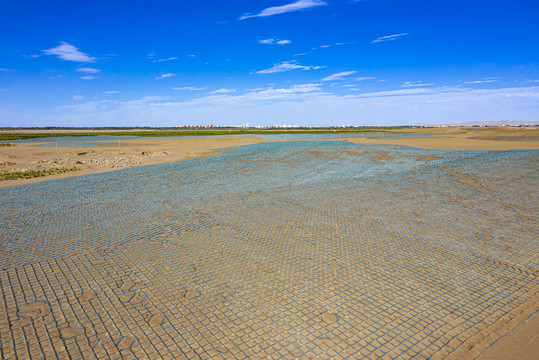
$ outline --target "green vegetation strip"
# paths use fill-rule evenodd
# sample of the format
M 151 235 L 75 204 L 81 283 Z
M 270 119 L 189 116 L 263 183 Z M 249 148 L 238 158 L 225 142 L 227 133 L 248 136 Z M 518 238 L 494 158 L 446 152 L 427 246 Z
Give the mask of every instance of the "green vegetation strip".
M 132 131 L 109 131 L 91 130 L 91 132 L 86 132 L 82 130 L 77 132 L 65 132 L 59 133 L 55 132 L 45 133 L 0 133 L 0 141 L 10 141 L 34 138 L 57 137 L 63 137 L 68 136 L 79 137 L 103 135 L 128 136 L 153 137 L 193 136 L 208 136 L 231 135 L 262 134 L 266 135 L 277 134 L 318 134 L 341 133 L 376 132 L 386 132 L 393 130 L 401 129 L 403 127 L 388 127 L 366 128 L 357 127 L 355 128 L 319 128 L 315 129 L 305 128 L 289 129 L 285 130 L 277 129 L 246 129 L 248 130 L 233 128 L 229 129 L 211 130 L 181 130 L 163 129 Z
M 8 143 L 0 143 L 0 147 L 5 147 L 14 146 L 14 144 Z
M 9 166 L 14 165 L 17 163 L 11 162 L 0 162 L 0 166 Z
M 4 171 L 0 171 L 0 180 L 7 180 L 28 179 L 37 177 L 41 177 L 58 174 L 81 170 L 73 166 L 73 168 L 54 168 L 43 170 L 12 171 L 8 172 Z

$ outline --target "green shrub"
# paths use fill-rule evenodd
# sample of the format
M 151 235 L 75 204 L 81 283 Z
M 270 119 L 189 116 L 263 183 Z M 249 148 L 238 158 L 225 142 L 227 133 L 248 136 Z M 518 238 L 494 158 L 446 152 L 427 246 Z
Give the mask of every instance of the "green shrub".
M 43 170 L 38 170 L 16 171 L 0 171 L 0 180 L 7 180 L 28 179 L 37 177 L 41 177 L 58 174 L 81 170 L 73 166 L 73 168 L 54 168 Z

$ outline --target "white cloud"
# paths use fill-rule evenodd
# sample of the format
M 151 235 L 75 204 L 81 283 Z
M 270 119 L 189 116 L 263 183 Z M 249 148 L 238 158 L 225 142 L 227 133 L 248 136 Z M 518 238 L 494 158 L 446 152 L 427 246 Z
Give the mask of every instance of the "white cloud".
M 15 70 L 4 68 L 0 68 L 0 72 L 10 72 Z
M 286 97 L 290 95 L 305 94 L 310 93 L 321 91 L 320 84 L 312 84 L 304 84 L 294 85 L 288 88 L 276 88 L 260 89 L 254 90 L 245 94 L 244 97 L 253 99 L 263 100 L 271 98 L 273 99 L 278 98 L 282 98 Z
M 49 55 L 54 55 L 58 56 L 61 60 L 80 62 L 86 62 L 93 63 L 96 59 L 86 54 L 81 52 L 74 46 L 65 42 L 61 42 L 57 47 L 49 49 L 43 51 L 44 54 Z
M 233 93 L 237 90 L 233 89 L 230 89 L 222 88 L 210 92 L 207 94 L 222 94 Z
M 284 45 L 289 44 L 292 42 L 289 40 L 278 40 L 271 38 L 267 38 L 269 39 L 261 39 L 260 38 L 259 43 L 264 44 Z
M 80 95 L 75 95 L 71 98 L 73 98 L 73 100 L 79 101 L 83 99 L 84 98 Z
M 151 104 L 155 104 L 152 102 L 158 101 L 162 101 L 167 100 L 171 97 L 167 96 L 146 96 L 140 99 L 123 102 L 130 105 L 135 105 L 146 104 L 150 103 Z
M 153 60 L 151 61 L 154 62 L 161 62 L 177 60 L 179 59 L 176 57 L 170 57 L 166 58 L 158 59 L 155 58 L 156 54 L 157 53 L 153 52 L 148 54 L 147 55 L 147 59 Z
M 405 96 L 414 95 L 428 95 L 445 93 L 450 92 L 455 93 L 459 92 L 463 92 L 471 90 L 463 87 L 456 86 L 454 87 L 449 87 L 427 88 L 419 88 L 400 89 L 365 93 L 354 95 L 354 97 L 359 98 L 389 97 Z
M 264 125 L 270 125 L 288 118 L 298 125 L 393 125 L 431 123 L 441 123 L 512 119 L 523 120 L 536 118 L 539 111 L 539 86 L 492 89 L 475 89 L 459 87 L 417 88 L 400 89 L 352 95 L 343 95 L 321 92 L 319 84 L 304 84 L 285 88 L 271 88 L 255 90 L 240 94 L 225 94 L 207 95 L 191 100 L 179 102 L 168 102 L 166 97 L 150 97 L 129 101 L 107 101 L 103 100 L 67 105 L 39 120 L 49 126 L 76 123 L 82 126 L 101 126 L 113 124 L 117 126 L 167 126 L 178 125 L 178 113 L 182 114 L 182 123 L 209 123 L 217 125 L 246 122 Z M 36 115 L 19 111 L 11 120 L 14 125 L 30 126 Z
M 204 96 L 194 100 L 192 100 L 192 103 L 201 104 L 207 104 L 211 103 L 218 104 L 237 104 L 250 103 L 265 101 L 296 100 L 307 94 L 321 94 L 320 84 L 302 84 L 298 85 L 295 85 L 288 88 L 275 88 L 271 87 L 251 90 L 239 95 L 232 95 L 236 90 L 225 89 L 221 89 L 208 93 Z M 180 106 L 186 102 L 168 102 L 166 103 L 157 103 L 153 106 L 161 106 L 165 107 Z
M 79 68 L 75 70 L 81 72 L 93 73 L 93 74 L 101 72 L 101 70 L 93 68 L 85 67 L 87 68 Z
M 326 77 L 321 80 L 324 81 L 332 81 L 341 80 L 343 77 L 351 75 L 356 73 L 356 71 L 345 71 L 343 72 L 337 73 Z
M 372 41 L 371 42 L 371 43 L 375 43 L 389 41 L 395 40 L 407 35 L 409 34 L 407 33 L 399 33 L 401 34 L 396 34 L 380 37 L 379 38 Z
M 208 88 L 208 86 L 198 87 L 188 86 L 186 87 L 175 87 L 171 89 L 174 90 L 180 90 L 195 91 L 199 91 L 204 90 Z
M 493 79 L 485 79 L 483 80 L 469 81 L 463 82 L 466 84 L 476 84 L 491 83 L 496 82 L 499 80 Z
M 302 70 L 314 70 L 319 69 L 324 67 L 320 66 L 303 66 L 298 64 L 294 61 L 290 62 L 284 62 L 277 64 L 276 64 L 272 67 L 268 69 L 257 71 L 257 73 L 262 74 L 268 74 L 275 73 L 284 72 L 301 69 Z
M 108 95 L 111 94 L 115 94 L 120 92 L 118 91 L 104 91 L 103 93 Z
M 166 73 L 164 74 L 163 74 L 155 78 L 157 80 L 168 78 L 177 75 L 173 73 Z
M 86 80 L 92 80 L 97 79 L 99 78 L 95 76 L 91 76 L 92 75 L 88 76 L 85 76 L 81 77 L 81 79 Z
M 335 46 L 351 45 L 355 43 L 356 42 L 338 42 L 334 44 L 327 44 L 316 47 L 312 47 L 310 50 L 310 51 L 295 54 L 294 56 L 303 56 L 311 53 L 314 51 L 316 51 L 322 49 L 326 49 Z
M 171 61 L 179 59 L 176 57 L 168 57 L 170 58 L 158 59 L 152 61 L 154 62 L 158 62 Z
M 371 80 L 376 79 L 375 77 L 367 76 L 363 77 L 360 77 L 354 78 L 352 79 L 356 81 L 360 81 Z M 382 81 L 381 79 L 380 81 Z
M 423 83 L 422 81 L 418 81 L 416 82 L 406 82 L 401 86 L 404 87 L 421 87 L 434 85 L 429 83 Z
M 260 17 L 264 17 L 291 12 L 308 9 L 320 6 L 327 5 L 326 1 L 318 0 L 299 0 L 292 3 L 286 5 L 280 6 L 270 7 L 263 10 L 257 14 L 246 14 L 240 17 L 239 20 L 243 20 L 249 18 Z

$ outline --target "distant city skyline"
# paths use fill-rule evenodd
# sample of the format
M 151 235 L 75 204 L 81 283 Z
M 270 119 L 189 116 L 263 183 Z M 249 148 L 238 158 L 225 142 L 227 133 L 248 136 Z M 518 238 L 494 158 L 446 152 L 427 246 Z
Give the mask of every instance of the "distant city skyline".
M 317 0 L 207 1 L 107 2 L 98 0 L 88 4 L 53 0 L 4 3 L 0 16 L 0 30 L 4 34 L 0 51 L 0 126 L 27 127 L 52 126 L 173 126 L 195 124 L 270 126 L 278 124 L 292 124 L 300 126 L 350 126 L 431 124 L 490 121 L 539 121 L 539 49 L 537 45 L 539 4 L 536 0 L 496 1 L 363 0 Z

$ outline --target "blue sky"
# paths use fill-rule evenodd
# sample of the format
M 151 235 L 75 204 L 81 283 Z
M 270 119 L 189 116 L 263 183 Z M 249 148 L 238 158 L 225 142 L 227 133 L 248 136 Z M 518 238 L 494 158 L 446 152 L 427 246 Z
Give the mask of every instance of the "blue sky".
M 539 120 L 539 0 L 498 1 L 424 0 L 355 0 L 171 1 L 51 1 L 15 1 L 3 3 L 0 19 L 0 126 L 172 126 L 185 124 L 316 125 L 385 125 L 510 120 Z

